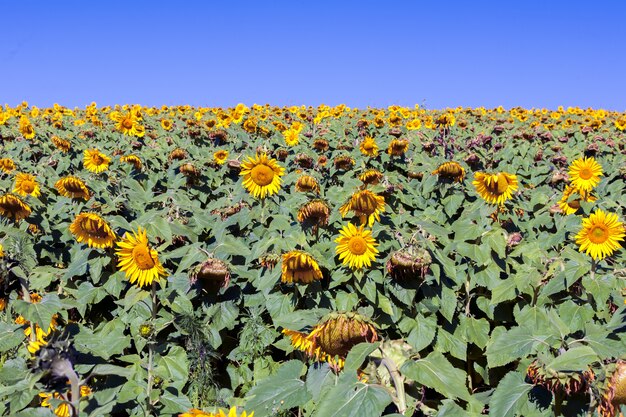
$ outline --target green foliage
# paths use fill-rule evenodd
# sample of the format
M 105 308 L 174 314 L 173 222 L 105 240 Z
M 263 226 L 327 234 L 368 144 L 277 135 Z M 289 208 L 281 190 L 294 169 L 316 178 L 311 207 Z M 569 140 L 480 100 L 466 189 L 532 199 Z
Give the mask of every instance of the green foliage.
M 498 416 L 583 415 L 598 408 L 614 363 L 625 358 L 624 301 L 626 250 L 593 263 L 574 241 L 583 217 L 600 208 L 625 218 L 624 134 L 614 122 L 623 114 L 576 109 L 555 111 L 466 109 L 428 110 L 393 107 L 386 109 L 244 107 L 217 109 L 181 107 L 162 108 L 10 109 L 0 111 L 0 157 L 12 159 L 16 170 L 0 169 L 0 197 L 13 191 L 17 172 L 35 175 L 42 196 L 22 196 L 32 213 L 19 223 L 0 215 L 0 301 L 0 416 L 51 416 L 73 387 L 67 374 L 54 381 L 46 364 L 69 360 L 79 382 L 93 391 L 75 402 L 81 416 L 176 416 L 193 408 L 211 411 L 236 406 L 256 416 L 344 417 L 485 415 Z M 96 248 L 78 242 L 70 227 L 78 213 L 94 212 L 105 220 L 119 239 L 142 226 L 167 275 L 142 289 L 130 283 L 113 248 Z M 339 209 L 361 188 L 384 197 L 385 209 L 370 229 L 379 250 L 370 268 L 352 270 L 337 257 L 335 240 L 346 223 L 361 224 L 353 210 L 343 218 Z M 283 329 L 310 335 L 329 313 L 356 312 L 374 325 L 378 339 L 349 345 L 349 353 L 335 359 L 292 342 Z M 582 202 L 577 215 L 564 215 L 555 208 L 567 182 L 563 177 L 572 160 L 593 154 L 605 171 L 592 202 Z M 278 192 L 262 200 L 254 197 L 242 186 L 241 163 L 264 151 L 285 169 Z M 472 184 L 477 172 L 516 173 L 519 187 L 500 208 L 483 201 Z M 307 284 L 282 282 L 281 255 L 293 250 L 306 251 L 317 263 L 323 279 Z M 321 198 L 329 207 L 328 222 L 314 228 L 297 218 L 302 204 Z M 88 200 L 61 195 L 54 184 L 67 174 L 80 178 L 91 192 Z M 223 261 L 229 272 L 219 282 L 208 282 L 197 273 L 208 259 Z M 96 148 L 112 160 L 101 174 L 85 169 L 83 151 Z M 431 173 L 446 161 L 457 161 L 467 174 L 461 182 Z M 123 135 L 113 113 L 130 114 L 145 133 Z M 552 376 L 564 384 L 577 377 L 585 388 L 565 394 L 544 381 Z M 296 184 L 303 173 L 315 177 L 320 191 L 298 192 Z M 366 136 L 374 137 L 379 149 L 376 156 L 365 156 L 358 147 Z M 301 123 L 298 144 L 287 146 L 282 131 Z M 364 184 L 358 177 L 371 168 L 383 174 L 377 184 Z M 396 139 L 407 139 L 409 148 L 400 156 L 386 151 Z M 28 139 L 18 123 L 22 115 L 29 118 L 37 136 Z M 226 164 L 217 164 L 213 155 L 218 149 L 230 152 Z M 135 154 L 143 164 L 140 170 L 123 159 Z M 70 149 L 64 153 L 51 137 L 69 141 Z M 59 394 L 42 408 L 40 394 Z M 353 158 L 352 168 L 335 163 L 341 157 Z M 173 121 L 172 130 L 165 130 L 162 119 Z M 319 348 L 320 334 L 308 338 Z M 343 370 L 338 370 L 336 359 L 346 360 Z M 408 121 L 421 121 L 416 131 Z

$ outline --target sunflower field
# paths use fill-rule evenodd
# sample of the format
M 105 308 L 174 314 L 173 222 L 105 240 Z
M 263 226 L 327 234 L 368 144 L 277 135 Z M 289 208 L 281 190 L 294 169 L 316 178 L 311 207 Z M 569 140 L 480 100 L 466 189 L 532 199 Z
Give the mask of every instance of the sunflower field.
M 618 416 L 626 401 L 626 228 L 626 114 L 592 109 L 459 108 L 439 110 L 393 106 L 386 108 L 237 106 L 233 108 L 99 106 L 38 108 L 24 103 L 0 108 L 0 415 L 17 417 L 126 416 L 230 417 L 525 416 Z

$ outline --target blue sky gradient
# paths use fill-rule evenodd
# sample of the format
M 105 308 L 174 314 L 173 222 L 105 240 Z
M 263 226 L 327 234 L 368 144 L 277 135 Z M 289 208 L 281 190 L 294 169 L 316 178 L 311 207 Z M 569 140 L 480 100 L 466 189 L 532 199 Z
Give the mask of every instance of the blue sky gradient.
M 231 106 L 240 102 L 281 105 L 347 104 L 354 107 L 421 104 L 428 108 L 464 106 L 546 107 L 575 106 L 626 110 L 626 2 L 617 0 L 592 2 L 580 1 L 407 1 L 314 1 L 131 2 L 119 1 L 1 1 L 0 82 L 0 103 L 15 105 L 24 100 L 41 107 L 56 103 L 82 107 L 95 100 L 100 105 L 123 103 L 218 106 Z

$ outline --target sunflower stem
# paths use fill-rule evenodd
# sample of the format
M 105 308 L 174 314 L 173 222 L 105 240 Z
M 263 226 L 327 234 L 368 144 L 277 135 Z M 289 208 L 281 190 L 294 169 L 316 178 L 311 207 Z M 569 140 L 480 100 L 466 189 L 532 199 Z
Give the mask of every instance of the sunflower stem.
M 23 278 L 18 278 L 22 291 L 22 297 L 24 301 L 28 303 L 32 303 L 29 290 L 28 282 Z M 37 337 L 35 323 L 31 322 L 29 324 L 31 330 L 30 339 L 31 342 L 37 342 Z
M 400 373 L 397 368 L 396 364 L 388 358 L 383 358 L 380 363 L 385 367 L 389 373 L 392 379 L 395 389 L 396 393 L 397 403 L 398 410 L 400 414 L 404 414 L 407 408 L 406 404 L 406 400 L 404 386 L 404 377 Z
M 145 413 L 146 417 L 150 416 L 152 407 L 151 399 L 151 395 L 153 382 L 153 375 L 152 373 L 153 369 L 154 351 L 155 345 L 154 336 L 152 336 L 148 344 L 148 366 L 147 368 L 148 376 L 146 392 L 147 398 L 147 408 L 145 409 Z M 153 325 L 156 320 L 157 310 L 158 309 L 156 290 L 156 281 L 153 281 L 151 289 L 152 309 L 152 315 L 151 319 Z
M 596 260 L 592 258 L 591 262 L 590 275 L 591 280 L 594 280 L 595 278 L 595 274 L 597 265 Z

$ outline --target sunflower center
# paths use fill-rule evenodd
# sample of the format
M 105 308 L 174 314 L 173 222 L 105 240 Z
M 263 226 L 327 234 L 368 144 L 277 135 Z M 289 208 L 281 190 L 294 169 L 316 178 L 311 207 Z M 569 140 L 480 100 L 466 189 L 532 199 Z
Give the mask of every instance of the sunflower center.
M 491 179 L 486 182 L 485 186 L 491 193 L 499 195 L 503 194 L 507 189 L 509 184 L 508 180 L 504 174 L 500 173 L 495 179 Z
M 605 225 L 594 225 L 592 229 L 590 230 L 589 235 L 589 240 L 596 244 L 602 244 L 607 240 L 609 236 L 609 232 Z
M 133 248 L 132 253 L 133 258 L 136 264 L 139 269 L 144 270 L 150 269 L 154 267 L 155 263 L 151 255 L 150 250 L 146 244 L 139 244 Z
M 579 172 L 579 177 L 584 180 L 586 180 L 590 179 L 593 175 L 592 171 L 589 168 L 585 167 L 586 168 L 582 168 Z
M 99 155 L 97 154 L 92 157 L 92 162 L 96 165 L 101 165 L 104 161 L 104 159 Z
M 21 187 L 24 192 L 30 194 L 34 191 L 35 187 L 35 183 L 33 181 L 29 180 L 26 180 L 22 181 Z
M 353 236 L 348 243 L 348 247 L 351 253 L 355 255 L 361 255 L 365 253 L 367 249 L 367 244 L 365 240 L 360 236 Z
M 122 126 L 126 129 L 130 129 L 133 127 L 133 123 L 131 119 L 127 118 L 122 121 Z
M 251 174 L 252 179 L 257 185 L 261 186 L 265 186 L 271 183 L 273 179 L 275 174 L 273 169 L 268 166 L 263 164 L 259 164 L 252 169 Z
M 374 149 L 374 144 L 371 142 L 368 141 L 363 144 L 363 148 L 368 151 L 370 151 Z

